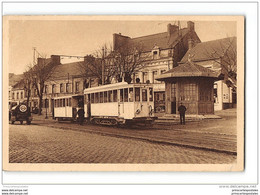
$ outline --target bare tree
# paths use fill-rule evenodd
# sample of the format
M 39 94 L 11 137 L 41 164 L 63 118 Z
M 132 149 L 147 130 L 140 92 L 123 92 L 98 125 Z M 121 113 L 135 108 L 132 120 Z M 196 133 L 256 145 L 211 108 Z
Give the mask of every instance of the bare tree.
M 23 77 L 22 81 L 25 93 L 27 97 L 26 103 L 28 107 L 29 103 L 30 100 L 32 87 L 33 77 L 31 69 L 32 69 L 32 65 L 28 65 L 26 70 L 23 74 Z
M 230 87 L 235 91 L 236 91 L 237 81 L 237 52 L 236 41 L 236 37 L 231 37 L 233 38 L 228 38 L 224 41 L 220 41 L 218 46 L 216 47 L 212 47 L 207 50 L 205 50 L 205 54 L 206 54 L 208 58 L 213 59 L 216 63 L 220 65 L 222 69 L 222 72 L 225 76 L 225 80 L 226 84 Z
M 33 66 L 29 71 L 28 74 L 29 77 L 31 77 L 31 80 L 30 80 L 32 88 L 36 89 L 37 95 L 39 99 L 39 115 L 41 115 L 43 101 L 43 97 L 45 86 L 46 81 L 48 81 L 52 74 L 52 70 L 53 70 L 55 64 L 52 62 L 50 58 L 49 59 L 45 58 L 38 58 L 38 63 Z

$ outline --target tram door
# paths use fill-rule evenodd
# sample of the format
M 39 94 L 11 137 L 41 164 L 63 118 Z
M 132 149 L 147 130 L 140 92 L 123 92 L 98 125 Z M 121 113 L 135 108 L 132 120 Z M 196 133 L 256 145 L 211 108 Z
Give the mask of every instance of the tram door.
M 123 99 L 124 101 L 124 96 L 123 89 L 118 90 L 119 92 L 118 107 L 118 116 L 120 117 L 124 117 L 124 103 Z

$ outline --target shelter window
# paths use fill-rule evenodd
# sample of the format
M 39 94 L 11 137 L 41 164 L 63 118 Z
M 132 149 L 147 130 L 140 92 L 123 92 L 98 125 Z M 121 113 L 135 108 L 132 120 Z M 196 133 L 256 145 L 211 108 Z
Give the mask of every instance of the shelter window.
M 112 102 L 113 97 L 112 94 L 113 96 L 112 91 L 108 91 L 108 102 Z
M 107 101 L 107 91 L 105 91 L 104 94 L 104 103 L 108 102 Z
M 153 88 L 149 88 L 149 101 L 153 101 Z
M 140 88 L 135 88 L 135 101 L 139 102 L 140 100 Z
M 125 88 L 124 91 L 124 102 L 128 102 L 128 88 Z
M 133 88 L 129 88 L 129 102 L 133 102 L 134 95 L 133 92 Z
M 120 102 L 123 102 L 123 89 L 120 89 Z
M 147 90 L 146 89 L 142 89 L 142 101 L 147 101 Z
M 104 99 L 103 94 L 103 92 L 100 92 L 100 103 L 103 103 Z
M 113 90 L 113 102 L 117 102 L 117 90 Z

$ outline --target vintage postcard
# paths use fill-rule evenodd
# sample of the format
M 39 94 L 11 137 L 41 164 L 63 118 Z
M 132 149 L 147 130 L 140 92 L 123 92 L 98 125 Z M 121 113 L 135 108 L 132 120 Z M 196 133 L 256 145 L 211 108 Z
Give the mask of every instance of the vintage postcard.
M 3 16 L 3 169 L 7 171 L 244 171 L 244 20 L 244 16 Z

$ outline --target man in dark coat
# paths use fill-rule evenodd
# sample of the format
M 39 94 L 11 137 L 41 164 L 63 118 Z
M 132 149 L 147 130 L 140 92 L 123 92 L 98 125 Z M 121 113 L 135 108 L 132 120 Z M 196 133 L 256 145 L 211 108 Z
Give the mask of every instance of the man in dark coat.
M 85 113 L 83 108 L 81 108 L 78 110 L 78 114 L 79 120 L 80 125 L 83 125 L 84 119 L 84 115 Z
M 182 106 L 182 102 L 181 104 L 178 108 L 178 109 L 180 116 L 180 124 L 185 124 L 185 116 L 186 108 L 183 104 Z

